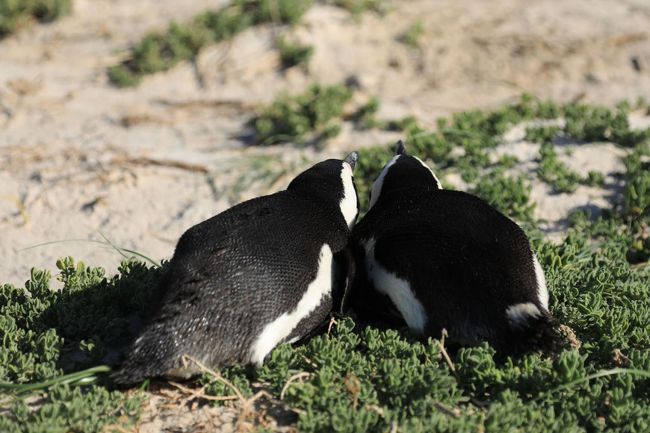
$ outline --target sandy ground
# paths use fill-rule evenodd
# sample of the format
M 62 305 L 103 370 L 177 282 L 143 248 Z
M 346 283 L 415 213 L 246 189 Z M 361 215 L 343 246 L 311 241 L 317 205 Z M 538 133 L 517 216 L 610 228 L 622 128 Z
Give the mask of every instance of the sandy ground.
M 74 14 L 52 25 L 29 27 L 0 44 L 0 281 L 21 284 L 29 275 L 30 266 L 52 269 L 58 256 L 70 255 L 114 272 L 121 257 L 111 248 L 74 239 L 101 240 L 103 235 L 116 245 L 136 250 L 156 259 L 169 258 L 180 234 L 190 226 L 242 200 L 285 187 L 292 175 L 315 160 L 395 139 L 395 135 L 375 131 L 357 132 L 350 125 L 320 153 L 287 146 L 271 148 L 246 148 L 246 122 L 257 108 L 281 91 L 299 92 L 312 82 L 337 83 L 353 78 L 359 83 L 361 96 L 378 95 L 382 104 L 381 116 L 388 118 L 411 114 L 433 127 L 436 117 L 469 108 L 487 108 L 514 100 L 524 91 L 563 101 L 576 100 L 611 105 L 623 99 L 650 98 L 650 4 L 642 0 L 514 1 L 393 1 L 393 10 L 384 17 L 366 13 L 358 22 L 341 9 L 317 4 L 307 15 L 304 24 L 291 31 L 292 38 L 315 45 L 316 50 L 308 73 L 297 68 L 281 73 L 273 43 L 277 28 L 251 29 L 227 43 L 206 49 L 194 64 L 187 63 L 148 78 L 136 89 L 119 90 L 107 83 L 106 67 L 119 61 L 128 46 L 152 29 L 164 28 L 171 19 L 182 20 L 223 2 L 201 0 L 183 3 L 171 0 L 75 0 Z M 551 195 L 544 184 L 533 185 L 538 215 L 549 220 L 549 230 L 560 230 L 568 209 L 604 205 L 616 189 L 619 150 L 608 144 L 576 148 L 569 161 L 582 171 L 596 169 L 610 173 L 606 192 L 581 186 L 574 194 Z M 533 175 L 537 146 L 522 141 L 521 130 L 510 133 L 502 151 L 522 156 L 521 169 Z M 424 24 L 421 49 L 413 50 L 397 40 L 417 19 Z M 38 244 L 59 240 L 68 242 L 30 248 Z

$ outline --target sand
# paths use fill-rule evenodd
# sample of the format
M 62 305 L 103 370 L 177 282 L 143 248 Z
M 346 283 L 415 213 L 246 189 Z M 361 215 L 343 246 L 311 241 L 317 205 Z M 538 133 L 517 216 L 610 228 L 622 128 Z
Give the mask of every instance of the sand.
M 121 258 L 112 247 L 78 240 L 109 240 L 117 246 L 133 249 L 157 260 L 171 257 L 176 240 L 184 230 L 242 200 L 284 188 L 293 175 L 314 161 L 398 138 L 394 133 L 355 130 L 349 125 L 321 151 L 285 146 L 262 148 L 246 147 L 246 123 L 259 107 L 283 91 L 299 93 L 311 82 L 336 83 L 354 79 L 361 97 L 379 96 L 384 119 L 413 114 L 425 125 L 434 127 L 436 118 L 465 109 L 495 107 L 517 99 L 523 91 L 562 101 L 578 100 L 611 106 L 622 99 L 650 98 L 650 4 L 644 1 L 571 1 L 395 1 L 385 18 L 369 12 L 356 21 L 341 9 L 319 4 L 311 9 L 302 25 L 289 32 L 293 39 L 315 45 L 315 54 L 308 71 L 297 68 L 281 72 L 273 43 L 277 30 L 267 27 L 248 30 L 229 42 L 205 49 L 195 63 L 185 63 L 167 72 L 147 77 L 138 88 L 119 90 L 107 83 L 106 68 L 120 60 L 130 45 L 151 29 L 163 29 L 172 18 L 181 21 L 220 2 L 201 0 L 181 3 L 176 1 L 76 0 L 74 14 L 50 25 L 31 26 L 0 43 L 0 281 L 23 284 L 32 266 L 55 270 L 55 259 L 68 254 L 114 273 Z M 610 144 L 577 145 L 568 161 L 581 171 L 596 169 L 608 173 L 606 190 L 581 187 L 573 194 L 554 194 L 534 176 L 537 145 L 525 142 L 515 127 L 500 151 L 518 155 L 523 161 L 519 168 L 531 178 L 537 215 L 549 221 L 544 229 L 561 236 L 567 212 L 575 208 L 597 208 L 615 200 L 621 151 Z M 418 19 L 425 27 L 420 49 L 411 49 L 398 39 Z M 647 117 L 638 112 L 634 121 L 640 126 L 648 125 Z M 60 240 L 67 242 L 34 246 Z

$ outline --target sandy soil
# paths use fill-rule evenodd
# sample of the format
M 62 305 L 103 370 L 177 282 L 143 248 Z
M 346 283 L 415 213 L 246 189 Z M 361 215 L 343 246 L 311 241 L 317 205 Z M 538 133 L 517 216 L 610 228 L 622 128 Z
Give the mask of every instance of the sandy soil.
M 53 269 L 57 256 L 71 255 L 114 272 L 120 258 L 112 248 L 73 239 L 102 240 L 102 234 L 117 245 L 137 250 L 157 259 L 170 257 L 177 238 L 186 228 L 242 200 L 285 187 L 290 176 L 315 160 L 397 138 L 387 133 L 355 131 L 350 125 L 320 153 L 284 146 L 267 150 L 245 147 L 246 123 L 255 109 L 281 91 L 299 92 L 312 82 L 338 83 L 353 78 L 359 83 L 361 96 L 378 95 L 383 106 L 380 115 L 387 118 L 411 114 L 432 127 L 437 117 L 468 108 L 496 106 L 516 98 L 524 91 L 561 100 L 581 100 L 605 104 L 650 95 L 650 5 L 642 0 L 557 2 L 552 0 L 518 1 L 394 1 L 392 11 L 384 17 L 368 13 L 356 22 L 343 10 L 318 4 L 291 36 L 317 48 L 308 73 L 298 68 L 280 73 L 273 41 L 277 29 L 260 28 L 247 31 L 228 43 L 206 49 L 194 64 L 186 63 L 168 72 L 150 76 L 136 89 L 119 90 L 108 84 L 105 69 L 120 59 L 129 45 L 151 29 L 164 28 L 171 19 L 184 20 L 216 3 L 202 0 L 182 4 L 174 1 L 76 0 L 74 14 L 49 26 L 33 26 L 0 43 L 0 174 L 0 281 L 20 284 L 28 277 L 31 266 Z M 549 195 L 545 185 L 534 186 L 539 214 L 549 220 L 552 231 L 571 207 L 602 205 L 603 192 L 582 187 L 572 195 Z M 596 145 L 576 150 L 572 159 L 582 170 L 601 169 L 613 174 L 620 168 L 615 147 Z M 536 148 L 515 135 L 505 146 L 512 153 L 530 156 L 520 169 L 532 171 Z M 410 49 L 397 39 L 418 19 L 425 29 L 420 50 Z M 68 242 L 26 249 L 37 244 L 59 240 Z

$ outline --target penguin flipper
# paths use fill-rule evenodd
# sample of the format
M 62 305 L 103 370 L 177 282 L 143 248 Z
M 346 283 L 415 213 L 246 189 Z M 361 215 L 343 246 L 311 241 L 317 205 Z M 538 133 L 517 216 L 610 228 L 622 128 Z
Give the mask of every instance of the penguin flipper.
M 343 314 L 348 310 L 350 293 L 356 276 L 356 266 L 352 252 L 349 248 L 345 248 L 334 255 L 334 277 L 332 290 L 333 306 L 333 312 Z
M 376 290 L 368 276 L 365 264 L 365 251 L 358 241 L 352 242 L 351 252 L 353 257 L 355 269 L 354 274 L 350 276 L 350 285 L 346 292 L 343 307 L 343 312 L 352 312 L 358 318 L 368 323 L 381 327 L 387 326 L 400 328 L 406 326 L 404 319 L 388 296 Z

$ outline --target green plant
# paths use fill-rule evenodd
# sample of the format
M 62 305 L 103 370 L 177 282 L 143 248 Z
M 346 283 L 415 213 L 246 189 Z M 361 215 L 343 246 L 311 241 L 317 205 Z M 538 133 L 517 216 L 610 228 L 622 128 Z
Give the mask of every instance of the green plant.
M 367 102 L 359 107 L 353 117 L 358 126 L 363 129 L 381 128 L 384 125 L 380 121 L 376 119 L 376 115 L 379 110 L 380 105 L 378 97 L 371 97 Z
M 631 130 L 628 119 L 629 109 L 629 104 L 620 104 L 614 111 L 608 108 L 574 104 L 568 104 L 563 111 L 566 121 L 564 130 L 567 135 L 576 140 L 585 141 L 611 141 L 623 147 L 634 147 L 639 143 L 648 141 L 650 137 L 650 129 L 640 130 Z
M 260 24 L 270 22 L 288 24 L 293 25 L 297 24 L 313 4 L 313 0 L 239 0 L 244 6 L 244 10 L 253 15 L 253 20 L 256 24 Z
M 103 269 L 89 267 L 68 257 L 57 261 L 62 289 L 56 292 L 49 287 L 51 277 L 48 272 L 33 269 L 24 289 L 8 285 L 0 285 L 0 391 L 6 392 L 3 383 L 21 384 L 59 378 L 67 371 L 74 371 L 102 363 L 105 357 L 124 345 L 133 336 L 132 322 L 142 316 L 150 300 L 151 294 L 163 270 L 159 268 L 149 268 L 138 262 L 126 261 L 121 264 L 118 275 L 107 280 Z M 142 398 L 137 395 L 131 397 L 118 392 L 108 392 L 103 386 L 83 386 L 72 389 L 65 385 L 59 385 L 50 388 L 43 405 L 36 409 L 31 409 L 19 398 L 10 408 L 9 416 L 0 420 L 0 431 L 18 431 L 27 425 L 35 431 L 51 425 L 52 431 L 97 431 L 103 425 L 118 422 L 132 422 L 136 420 Z
M 626 215 L 633 216 L 641 215 L 644 211 L 650 207 L 650 148 L 646 146 L 639 146 L 623 160 L 626 168 L 625 181 L 625 188 L 623 197 L 624 201 L 624 211 Z
M 373 116 L 378 110 L 378 103 L 374 100 L 363 119 L 365 124 L 379 128 L 403 131 L 409 152 L 435 165 L 439 177 L 449 170 L 457 171 L 472 192 L 484 198 L 505 213 L 522 222 L 531 222 L 534 203 L 529 203 L 530 188 L 522 176 L 508 176 L 506 170 L 515 167 L 512 158 L 499 158 L 494 162 L 489 153 L 502 142 L 502 134 L 516 124 L 527 121 L 558 120 L 567 113 L 565 126 L 535 126 L 526 128 L 526 140 L 542 143 L 537 174 L 540 179 L 552 186 L 555 192 L 573 192 L 579 184 L 595 187 L 603 185 L 605 178 L 603 173 L 592 171 L 583 176 L 572 170 L 558 159 L 555 148 L 551 141 L 560 134 L 569 139 L 618 140 L 617 144 L 624 147 L 631 147 L 635 150 L 625 159 L 628 170 L 624 199 L 626 211 L 638 214 L 650 204 L 646 197 L 650 197 L 650 179 L 647 174 L 648 156 L 647 143 L 650 136 L 650 129 L 630 131 L 627 119 L 621 116 L 629 110 L 623 103 L 614 110 L 605 108 L 570 104 L 563 106 L 547 101 L 541 101 L 524 94 L 519 101 L 494 111 L 467 111 L 453 115 L 450 119 L 442 118 L 437 121 L 437 130 L 431 131 L 424 128 L 413 118 L 407 118 L 396 121 L 378 121 Z M 373 181 L 385 163 L 390 159 L 392 144 L 386 147 L 381 146 L 362 152 L 357 178 L 363 180 L 357 184 Z M 362 186 L 360 190 L 362 209 L 367 201 L 367 188 Z
M 356 18 L 357 18 L 363 13 L 367 11 L 375 12 L 383 15 L 388 11 L 389 5 L 389 0 L 330 0 L 331 3 L 337 6 L 347 10 Z
M 232 4 L 219 11 L 210 11 L 202 13 L 186 24 L 172 23 L 166 32 L 151 33 L 133 47 L 124 61 L 109 68 L 108 75 L 111 82 L 118 87 L 126 87 L 138 84 L 144 75 L 167 70 L 184 60 L 193 59 L 204 46 L 211 43 L 216 43 L 227 40 L 251 26 L 272 23 L 292 25 L 297 23 L 311 6 L 312 1 L 288 0 L 235 0 Z
M 409 47 L 413 49 L 419 48 L 420 44 L 420 40 L 423 35 L 425 30 L 422 21 L 416 21 L 408 27 L 408 28 L 400 38 L 400 41 L 407 45 Z
M 7 433 L 37 432 L 60 433 L 74 432 L 83 433 L 94 433 L 102 431 L 107 426 L 119 427 L 123 430 L 132 425 L 137 421 L 143 400 L 141 395 L 129 397 L 117 391 L 110 392 L 102 387 L 96 386 L 71 388 L 67 386 L 57 386 L 50 389 L 41 402 L 37 410 L 31 407 L 22 400 L 16 400 L 10 408 L 9 413 L 0 418 L 0 431 Z
M 630 263 L 639 264 L 647 263 L 650 258 L 650 148 L 646 145 L 639 145 L 628 155 L 623 159 L 626 168 L 625 179 L 625 187 L 623 193 L 622 213 L 630 224 L 630 230 L 635 236 L 630 242 L 626 257 Z
M 553 145 L 546 142 L 541 145 L 540 150 L 540 160 L 537 172 L 539 178 L 553 187 L 554 193 L 574 192 L 578 184 L 586 185 L 594 187 L 603 186 L 605 178 L 602 173 L 595 171 L 589 171 L 585 177 L 572 170 L 565 164 L 558 159 Z
M 42 23 L 51 22 L 69 13 L 71 9 L 71 0 L 0 0 L 0 39 L 14 32 L 23 24 L 32 19 Z
M 533 212 L 536 204 L 530 202 L 530 197 L 531 187 L 526 181 L 524 176 L 512 177 L 506 175 L 504 171 L 499 169 L 487 172 L 481 176 L 469 191 L 482 198 L 501 212 L 518 221 L 523 222 L 530 222 L 534 221 Z
M 350 100 L 352 95 L 350 90 L 342 86 L 322 86 L 317 84 L 311 86 L 305 93 L 295 96 L 282 95 L 268 106 L 262 109 L 259 115 L 253 118 L 250 123 L 254 130 L 257 143 L 263 145 L 270 145 L 285 142 L 294 142 L 300 144 L 306 144 L 308 140 L 317 142 L 337 135 L 340 129 L 341 118 L 345 104 Z
M 527 127 L 525 131 L 525 140 L 537 143 L 551 143 L 555 137 L 559 134 L 562 129 L 560 126 L 536 126 L 532 127 Z
M 282 38 L 278 38 L 277 44 L 282 64 L 284 68 L 290 68 L 296 66 L 302 66 L 307 69 L 310 60 L 314 52 L 313 46 L 309 45 L 307 46 L 296 43 L 289 42 Z
M 477 110 L 454 114 L 450 119 L 442 118 L 437 121 L 437 130 L 433 131 L 426 130 L 413 118 L 408 117 L 397 121 L 378 121 L 368 115 L 366 122 L 376 127 L 393 130 L 401 130 L 404 135 L 408 151 L 435 166 L 438 176 L 441 177 L 447 169 L 458 170 L 464 182 L 468 183 L 471 191 L 487 200 L 505 213 L 521 221 L 531 221 L 534 204 L 529 203 L 530 187 L 521 176 L 513 177 L 507 175 L 505 169 L 512 168 L 514 162 L 512 158 L 504 157 L 492 163 L 489 152 L 501 143 L 501 137 L 509 128 L 522 121 L 543 118 L 553 118 L 562 111 L 561 107 L 550 102 L 537 100 L 525 95 L 518 102 L 495 111 L 489 112 Z M 380 146 L 363 151 L 355 175 L 358 180 L 357 184 L 362 209 L 366 209 L 368 187 L 378 174 L 383 166 L 392 156 L 393 143 L 387 146 Z M 376 102 L 368 112 L 373 114 L 379 109 Z
M 578 173 L 570 169 L 563 163 L 557 159 L 557 155 L 552 144 L 548 143 L 543 143 L 540 149 L 540 160 L 537 172 L 540 179 L 552 186 L 555 192 L 573 192 L 582 179 Z

